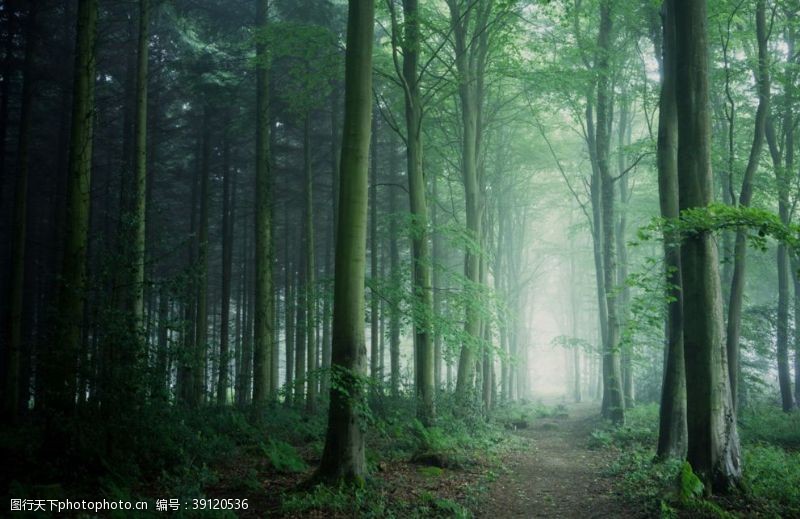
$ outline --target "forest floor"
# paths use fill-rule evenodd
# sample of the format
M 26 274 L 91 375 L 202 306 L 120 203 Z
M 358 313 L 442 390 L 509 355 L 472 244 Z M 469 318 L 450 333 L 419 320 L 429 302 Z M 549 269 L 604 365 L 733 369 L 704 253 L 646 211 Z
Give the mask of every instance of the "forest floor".
M 601 423 L 596 403 L 570 404 L 565 412 L 550 418 L 534 422 L 530 428 L 519 429 L 515 432 L 523 442 L 523 448 L 512 453 L 506 461 L 507 471 L 491 484 L 482 508 L 477 511 L 477 517 L 494 519 L 519 517 L 576 518 L 626 518 L 646 517 L 642 511 L 631 508 L 614 489 L 614 477 L 609 474 L 609 466 L 616 456 L 608 449 L 590 449 L 588 443 L 592 433 Z

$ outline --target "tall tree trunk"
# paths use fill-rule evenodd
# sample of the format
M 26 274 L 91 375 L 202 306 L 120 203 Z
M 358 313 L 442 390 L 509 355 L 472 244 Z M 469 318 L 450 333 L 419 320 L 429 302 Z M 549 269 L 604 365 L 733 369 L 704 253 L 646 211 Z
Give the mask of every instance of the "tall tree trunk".
M 461 0 L 448 0 L 451 27 L 455 45 L 455 63 L 458 74 L 458 87 L 462 129 L 461 156 L 462 177 L 465 193 L 467 234 L 473 243 L 481 243 L 483 232 L 482 226 L 483 202 L 478 166 L 480 130 L 479 126 L 481 98 L 478 85 L 482 80 L 481 74 L 485 65 L 488 25 L 488 19 L 492 6 L 491 2 L 484 1 L 467 7 L 470 12 L 463 12 Z M 465 267 L 466 289 L 469 294 L 465 318 L 465 340 L 460 353 L 456 391 L 457 397 L 464 402 L 474 390 L 476 366 L 476 351 L 481 341 L 480 305 L 482 300 L 478 297 L 480 281 L 480 252 L 468 246 L 465 255 Z M 475 18 L 472 35 L 469 30 L 471 17 Z
M 195 291 L 196 281 L 193 275 L 189 277 L 183 292 L 184 304 L 184 313 L 182 325 L 182 341 L 183 351 L 179 358 L 176 382 L 176 391 L 177 399 L 180 403 L 190 405 L 191 401 L 193 372 L 193 360 L 196 342 L 195 335 L 196 303 Z M 186 269 L 190 272 L 196 267 L 197 230 L 197 200 L 199 193 L 200 164 L 202 152 L 199 145 L 196 154 L 197 167 L 192 181 L 190 215 L 190 224 L 189 233 L 191 237 L 188 244 Z
M 377 132 L 378 126 L 378 112 L 374 109 L 372 119 L 370 182 L 370 227 L 369 231 L 370 255 L 370 275 L 371 279 L 370 302 L 370 376 L 375 384 L 378 380 L 379 357 L 378 353 L 379 339 L 379 302 L 380 298 L 377 288 L 379 282 L 378 271 L 378 243 L 377 220 L 378 216 L 377 209 L 377 180 L 378 158 Z
M 22 330 L 24 307 L 25 266 L 27 231 L 27 210 L 29 163 L 29 147 L 32 116 L 32 103 L 34 94 L 33 73 L 34 53 L 37 35 L 36 31 L 37 7 L 36 3 L 31 3 L 28 10 L 23 67 L 22 88 L 17 150 L 17 176 L 14 194 L 13 230 L 11 250 L 12 252 L 10 286 L 7 355 L 5 359 L 5 397 L 3 402 L 6 415 L 14 423 L 21 409 L 20 389 L 21 385 L 20 364 L 22 345 Z M 3 79 L 4 91 L 9 83 L 9 76 L 5 75 Z M 3 147 L 2 154 L 5 155 L 4 134 L 0 143 Z M 12 39 L 10 32 L 7 37 Z M 6 60 L 12 59 L 7 55 Z
M 255 266 L 256 270 L 255 289 L 253 353 L 253 403 L 257 406 L 263 406 L 270 396 L 271 351 L 273 347 L 273 332 L 272 255 L 271 244 L 272 225 L 270 212 L 271 196 L 271 176 L 269 160 L 269 134 L 270 130 L 269 107 L 269 88 L 266 44 L 263 38 L 257 38 L 256 51 L 258 63 L 256 71 L 256 154 L 255 219 Z M 268 0 L 257 0 L 256 9 L 256 26 L 258 31 L 265 32 L 268 20 Z
M 394 56 L 397 60 L 397 41 L 402 49 L 402 69 L 398 66 L 397 70 L 404 92 L 406 131 L 406 152 L 410 209 L 412 217 L 411 226 L 413 316 L 414 333 L 414 371 L 417 402 L 417 416 L 424 425 L 432 425 L 435 420 L 434 349 L 431 317 L 433 304 L 431 281 L 431 271 L 426 186 L 422 163 L 422 145 L 421 122 L 423 111 L 419 82 L 418 62 L 420 50 L 419 15 L 418 0 L 403 0 L 403 33 L 400 37 L 396 14 L 392 6 L 392 36 Z
M 615 237 L 618 256 L 617 267 L 617 281 L 619 285 L 618 305 L 619 319 L 623 327 L 629 321 L 630 293 L 630 288 L 627 283 L 628 273 L 628 260 L 626 236 L 628 203 L 630 198 L 628 183 L 627 170 L 628 166 L 624 149 L 630 142 L 631 125 L 630 100 L 626 98 L 628 92 L 622 92 L 617 137 L 619 201 L 619 214 Z M 635 397 L 633 370 L 633 343 L 628 342 L 621 347 L 621 371 L 625 408 L 634 407 Z
M 206 391 L 206 370 L 208 345 L 208 254 L 209 232 L 210 180 L 211 128 L 211 108 L 207 105 L 204 109 L 202 135 L 202 155 L 200 169 L 200 199 L 197 258 L 196 294 L 195 347 L 193 354 L 191 405 L 199 405 L 205 401 Z
M 330 384 L 331 344 L 331 322 L 332 318 L 331 311 L 331 298 L 326 289 L 323 304 L 323 316 L 322 355 L 322 366 L 321 393 L 324 394 L 329 390 Z M 325 274 L 326 282 L 331 276 L 331 248 L 332 242 L 326 247 L 325 270 Z
M 57 307 L 58 320 L 56 346 L 48 352 L 44 376 L 44 406 L 58 412 L 70 413 L 74 406 L 76 383 L 76 364 L 81 342 L 81 325 L 84 313 L 91 182 L 95 76 L 96 61 L 95 46 L 98 9 L 96 0 L 80 0 L 78 4 L 70 145 L 68 165 L 67 198 L 64 249 Z
M 234 239 L 233 235 L 234 203 L 232 191 L 235 191 L 235 184 L 232 178 L 234 169 L 230 165 L 230 143 L 229 138 L 226 134 L 223 152 L 223 168 L 224 172 L 223 187 L 223 204 L 222 227 L 223 236 L 222 269 L 221 309 L 220 318 L 220 332 L 219 373 L 217 383 L 217 403 L 222 406 L 228 402 L 229 374 L 228 370 L 229 360 L 229 330 L 232 268 Z
M 793 339 L 794 351 L 794 397 L 796 405 L 800 405 L 800 278 L 797 274 L 800 264 L 795 257 L 791 257 L 791 263 L 793 275 L 792 275 L 794 290 L 794 335 Z
M 291 244 L 289 230 L 290 219 L 289 218 L 289 203 L 284 204 L 284 233 L 285 253 L 284 261 L 285 273 L 285 285 L 284 289 L 285 307 L 285 370 L 286 374 L 285 383 L 285 403 L 290 406 L 293 400 L 294 370 L 294 341 L 296 298 L 296 288 L 293 283 L 294 275 L 294 267 L 291 261 Z
M 399 395 L 400 371 L 400 352 L 401 318 L 399 302 L 394 294 L 390 301 L 390 380 L 391 396 L 397 398 Z M 389 211 L 390 215 L 389 228 L 390 244 L 389 242 L 390 270 L 391 283 L 395 287 L 400 283 L 400 262 L 398 242 L 394 237 L 398 236 L 396 196 L 393 189 L 388 192 L 389 200 Z M 395 155 L 393 146 L 389 165 L 392 182 L 398 181 L 398 177 L 396 169 Z
M 134 267 L 133 282 L 131 286 L 131 294 L 130 307 L 135 328 L 134 332 L 139 334 L 142 325 L 144 292 L 147 195 L 147 126 L 149 34 L 150 0 L 139 0 L 139 24 L 137 50 L 137 68 L 135 84 L 136 103 L 134 125 L 134 156 L 133 209 L 132 219 L 134 227 L 133 238 L 133 257 L 131 261 Z M 140 350 L 135 355 L 142 355 Z
M 688 461 L 706 486 L 706 491 L 725 491 L 739 484 L 741 477 L 740 446 L 727 369 L 727 354 L 722 335 L 722 302 L 716 243 L 710 233 L 703 232 L 686 237 L 681 248 L 681 264 L 684 317 L 683 322 L 687 395 Z M 676 88 L 678 131 L 678 173 L 680 210 L 708 206 L 713 197 L 710 161 L 710 118 L 708 98 L 708 62 L 707 9 L 706 0 L 675 0 L 676 54 Z
M 575 250 L 574 237 L 570 241 L 570 298 L 572 334 L 573 338 L 577 338 L 579 325 L 578 321 L 579 317 L 579 305 L 580 301 L 577 293 L 578 281 L 576 266 L 576 252 Z M 573 352 L 572 366 L 573 370 L 572 377 L 572 391 L 575 402 L 580 403 L 582 399 L 581 380 L 580 346 L 573 346 Z
M 242 406 L 252 402 L 252 391 L 254 375 L 254 353 L 253 342 L 254 314 L 254 290 L 247 290 L 245 301 L 245 327 L 242 339 L 242 371 L 243 375 L 241 384 L 242 392 L 240 401 Z M 253 271 L 246 268 L 246 278 L 248 281 L 254 278 Z M 254 258 L 248 257 L 249 262 L 252 262 Z M 251 286 L 247 282 L 245 286 Z
M 294 404 L 301 407 L 304 403 L 306 378 L 307 378 L 305 362 L 306 346 L 307 342 L 306 335 L 307 330 L 306 321 L 306 315 L 308 307 L 306 300 L 307 296 L 305 277 L 305 271 L 304 262 L 300 262 L 300 267 L 297 272 L 296 285 L 297 295 L 295 345 L 295 358 L 294 365 L 295 369 Z
M 758 44 L 758 70 L 756 79 L 759 99 L 752 144 L 748 161 L 745 171 L 738 203 L 740 207 L 748 207 L 752 197 L 754 176 L 758 168 L 765 137 L 766 120 L 769 112 L 770 86 L 765 7 L 765 0 L 758 0 L 756 10 L 756 29 Z M 747 245 L 747 230 L 741 229 L 736 232 L 734 251 L 734 261 L 728 309 L 726 344 L 730 384 L 734 408 L 737 407 L 739 391 L 739 345 L 741 318 L 745 285 L 745 272 Z M 779 290 L 779 299 L 782 303 L 783 313 L 783 343 L 786 344 L 786 331 L 785 326 L 788 319 L 788 279 L 783 279 L 779 284 L 783 290 L 782 296 Z M 779 275 L 781 260 L 781 250 L 779 246 Z M 779 339 L 782 332 L 779 328 Z M 782 254 L 785 258 L 785 248 Z
M 494 403 L 494 360 L 492 352 L 492 334 L 490 320 L 482 320 L 482 338 L 485 345 L 481 357 L 482 367 L 481 371 L 482 375 L 482 394 L 483 408 L 487 416 L 491 413 Z M 481 284 L 488 285 L 488 259 L 484 256 L 481 260 Z M 488 245 L 487 240 L 483 243 L 484 247 Z M 491 224 L 486 226 L 490 228 Z
M 783 224 L 788 226 L 791 220 L 789 196 L 794 170 L 794 136 L 796 120 L 794 113 L 794 95 L 796 72 L 790 67 L 796 63 L 795 44 L 796 29 L 793 24 L 796 16 L 792 12 L 788 16 L 789 24 L 786 35 L 789 60 L 788 76 L 784 89 L 783 132 L 784 142 L 782 148 L 784 152 L 783 167 L 781 166 L 773 129 L 769 130 L 769 145 L 773 159 L 779 202 L 779 216 Z M 797 278 L 797 271 L 789 272 L 789 256 L 786 244 L 781 242 L 777 248 L 778 299 L 777 326 L 777 360 L 779 385 L 783 411 L 790 412 L 795 404 L 792 392 L 792 384 L 790 372 L 788 334 L 789 288 L 789 276 Z M 759 3 L 759 9 L 764 10 L 764 6 Z M 800 378 L 796 371 L 795 375 L 796 381 Z M 796 368 L 800 366 L 800 362 L 796 360 Z
M 363 327 L 365 258 L 368 196 L 368 171 L 372 85 L 372 54 L 374 30 L 374 3 L 370 0 L 350 0 L 349 4 L 345 70 L 345 114 L 342 149 L 340 203 L 336 250 L 332 362 L 333 375 L 338 382 L 331 386 L 329 416 L 325 447 L 315 478 L 330 481 L 349 481 L 362 485 L 366 470 L 364 451 L 363 420 L 360 410 L 365 395 L 360 379 L 366 372 L 366 347 Z
M 608 325 L 609 325 L 604 271 L 603 244 L 604 238 L 602 230 L 602 224 L 603 218 L 601 200 L 601 180 L 596 155 L 595 134 L 592 103 L 588 100 L 586 109 L 587 143 L 591 160 L 592 174 L 590 181 L 590 196 L 592 211 L 592 224 L 591 228 L 597 304 L 600 338 L 598 348 L 603 374 L 606 368 L 605 352 L 608 348 Z M 598 387 L 602 382 L 602 413 L 606 414 L 609 401 L 607 394 L 608 386 L 603 383 L 604 375 L 600 375 L 598 382 Z
M 316 335 L 317 331 L 316 322 L 316 275 L 313 198 L 313 181 L 310 151 L 310 114 L 306 113 L 304 136 L 304 156 L 306 189 L 305 228 L 306 234 L 305 238 L 306 250 L 305 266 L 306 270 L 305 288 L 306 315 L 307 361 L 308 365 L 306 411 L 312 413 L 316 411 L 317 389 L 317 344 Z
M 431 174 L 432 194 L 431 215 L 432 233 L 432 253 L 431 257 L 432 277 L 432 295 L 433 315 L 435 319 L 439 319 L 441 315 L 441 282 L 439 273 L 440 267 L 439 263 L 442 258 L 442 246 L 440 233 L 438 227 L 438 220 L 437 207 L 438 201 L 437 194 L 437 174 Z M 434 345 L 434 390 L 438 392 L 442 389 L 441 374 L 442 376 L 442 339 L 441 334 L 436 331 L 435 325 L 432 330 Z
M 165 402 L 168 401 L 169 391 L 169 354 L 168 347 L 170 316 L 170 305 L 169 294 L 166 284 L 162 284 L 158 294 L 158 322 L 156 348 L 156 357 L 152 388 L 151 393 L 156 399 L 160 399 Z
M 657 454 L 661 458 L 685 459 L 687 449 L 686 382 L 683 340 L 683 325 L 680 252 L 679 236 L 667 233 L 664 237 L 664 256 L 667 304 L 665 328 L 665 348 Z M 660 61 L 662 79 L 659 108 L 657 156 L 660 208 L 662 218 L 677 219 L 679 214 L 677 156 L 678 136 L 675 88 L 676 70 L 674 0 L 665 0 L 662 8 L 663 26 L 663 57 Z
M 13 72 L 14 38 L 16 27 L 16 21 L 15 6 L 12 2 L 4 11 L 5 19 L 3 21 L 5 25 L 5 37 L 3 42 L 4 52 L 2 75 L 3 80 L 0 89 L 0 193 L 2 193 L 7 176 L 6 167 L 7 158 L 6 155 L 7 149 L 6 142 L 8 130 L 8 112 L 10 89 L 10 78 Z
M 615 208 L 615 197 L 614 180 L 611 174 L 608 155 L 610 146 L 611 106 L 612 93 L 609 87 L 609 56 L 611 48 L 612 17 L 610 0 L 602 0 L 600 10 L 600 27 L 598 35 L 598 54 L 595 65 L 598 71 L 597 84 L 597 123 L 595 140 L 597 168 L 599 173 L 603 239 L 602 243 L 604 284 L 608 324 L 604 355 L 604 385 L 607 389 L 605 395 L 604 416 L 617 423 L 624 423 L 624 401 L 622 389 L 621 370 L 618 350 L 620 338 L 617 295 L 616 291 Z

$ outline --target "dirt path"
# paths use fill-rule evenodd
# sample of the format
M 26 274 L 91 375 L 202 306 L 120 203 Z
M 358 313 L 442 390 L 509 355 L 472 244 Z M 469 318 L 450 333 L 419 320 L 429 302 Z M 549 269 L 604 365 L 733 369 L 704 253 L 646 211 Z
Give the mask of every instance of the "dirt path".
M 509 472 L 499 477 L 490 487 L 489 494 L 477 517 L 494 519 L 507 518 L 636 518 L 644 516 L 624 503 L 621 498 L 613 493 L 612 486 L 613 480 L 606 474 L 612 455 L 601 450 L 590 450 L 587 446 L 591 431 L 597 427 L 599 420 L 597 407 L 593 404 L 575 404 L 568 407 L 568 417 L 537 420 L 530 429 L 516 431 L 530 446 L 509 461 Z

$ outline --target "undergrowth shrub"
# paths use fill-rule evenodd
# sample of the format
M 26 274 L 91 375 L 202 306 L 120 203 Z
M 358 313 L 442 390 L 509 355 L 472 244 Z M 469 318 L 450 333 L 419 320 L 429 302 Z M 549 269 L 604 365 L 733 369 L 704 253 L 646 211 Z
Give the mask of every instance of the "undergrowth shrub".
M 261 453 L 276 471 L 285 473 L 292 472 L 304 472 L 307 468 L 306 464 L 297 452 L 294 447 L 283 441 L 269 438 L 266 442 L 261 442 L 259 445 Z
M 324 485 L 319 485 L 308 491 L 292 493 L 284 497 L 281 507 L 281 513 L 292 515 L 299 514 L 323 517 L 338 517 L 389 518 L 396 517 L 388 509 L 383 495 L 372 484 L 362 487 L 347 485 L 336 487 Z
M 778 447 L 766 445 L 751 445 L 744 450 L 744 475 L 746 485 L 750 492 L 753 499 L 770 515 L 789 517 L 800 517 L 800 454 L 787 452 Z
M 616 447 L 620 449 L 620 455 L 611 468 L 612 473 L 618 477 L 624 497 L 644 506 L 650 515 L 665 517 L 681 517 L 688 513 L 692 517 L 726 518 L 735 516 L 720 507 L 720 502 L 735 509 L 747 510 L 747 515 L 762 517 L 800 517 L 800 453 L 792 451 L 800 445 L 800 414 L 783 412 L 772 406 L 760 406 L 742 411 L 739 421 L 743 443 L 743 470 L 745 494 L 726 497 L 724 501 L 710 500 L 702 498 L 702 484 L 692 471 L 688 463 L 672 460 L 654 462 L 655 446 L 657 442 L 658 406 L 641 406 L 627 411 L 626 426 L 594 430 L 588 442 L 598 448 Z
M 739 420 L 741 436 L 744 441 L 753 443 L 760 442 L 777 445 L 790 450 L 800 450 L 800 413 L 786 413 L 773 405 L 756 405 L 758 406 L 743 409 L 740 413 Z

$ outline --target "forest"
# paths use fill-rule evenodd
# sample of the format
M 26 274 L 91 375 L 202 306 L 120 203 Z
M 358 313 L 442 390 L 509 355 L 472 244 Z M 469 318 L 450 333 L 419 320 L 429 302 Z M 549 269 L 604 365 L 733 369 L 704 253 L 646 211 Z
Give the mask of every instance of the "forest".
M 800 0 L 0 0 L 0 516 L 79 517 L 670 518 L 800 518 L 800 158 Z

